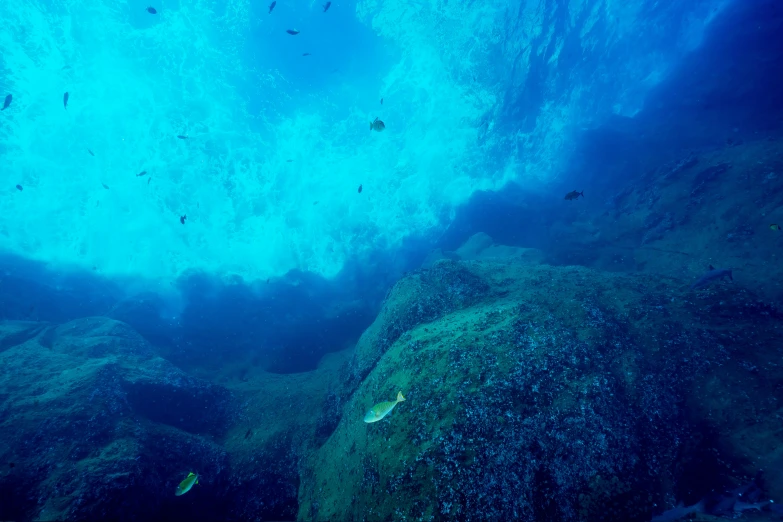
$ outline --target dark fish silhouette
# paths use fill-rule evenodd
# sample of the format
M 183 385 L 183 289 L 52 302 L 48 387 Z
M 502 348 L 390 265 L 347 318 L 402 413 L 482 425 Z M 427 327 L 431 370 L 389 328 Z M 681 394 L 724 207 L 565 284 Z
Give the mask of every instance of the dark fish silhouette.
M 308 52 L 302 54 L 303 57 L 309 56 L 312 54 Z
M 10 468 L 14 468 L 15 467 L 15 463 L 13 462 L 9 462 L 9 466 Z
M 565 198 L 563 199 L 568 200 L 574 200 L 579 198 L 579 196 L 580 196 L 584 197 L 583 190 L 581 193 L 575 190 L 566 194 Z
M 285 31 L 291 35 L 297 35 L 301 32 L 299 30 L 295 29 L 290 29 Z
M 156 9 L 150 6 L 146 8 L 146 11 L 151 14 L 157 14 L 157 13 Z
M 362 193 L 363 187 L 363 186 L 361 183 L 358 188 L 358 193 Z
M 185 223 L 186 217 L 187 219 L 186 215 L 184 215 L 180 217 L 180 223 L 184 225 Z
M 109 189 L 109 188 L 106 184 L 102 183 L 101 183 L 104 189 L 110 190 Z
M 93 152 L 89 149 L 88 148 L 88 153 L 92 156 L 94 157 L 95 156 Z
M 383 102 L 384 98 L 381 98 L 380 101 L 381 104 L 383 104 Z
M 374 121 L 370 123 L 370 131 L 374 130 L 378 132 L 380 132 L 384 130 L 385 129 L 385 125 L 383 121 L 376 117 Z
M 146 175 L 147 173 L 147 171 L 144 171 L 140 172 L 140 173 L 135 176 L 137 177 L 141 177 Z
M 67 109 L 67 106 L 69 98 L 69 93 L 67 92 L 65 92 L 63 96 L 63 104 L 65 109 Z
M 252 430 L 252 428 L 249 428 L 246 433 L 244 438 L 247 439 L 251 437 L 253 433 Z
M 151 177 L 149 178 L 148 179 L 148 185 L 149 185 L 151 181 Z
M 269 14 L 271 14 L 276 5 L 276 1 L 274 1 L 270 4 L 269 9 Z
M 3 111 L 10 106 L 11 103 L 13 98 L 11 94 L 8 94 L 5 98 L 4 103 L 2 109 L 0 109 L 0 111 Z
M 188 136 L 182 135 L 177 135 L 177 138 L 184 140 L 184 139 L 188 139 Z
M 327 12 L 331 5 L 331 1 L 328 1 L 323 7 L 323 12 Z
M 20 192 L 21 190 L 22 192 L 23 188 L 21 185 L 17 184 L 16 187 Z

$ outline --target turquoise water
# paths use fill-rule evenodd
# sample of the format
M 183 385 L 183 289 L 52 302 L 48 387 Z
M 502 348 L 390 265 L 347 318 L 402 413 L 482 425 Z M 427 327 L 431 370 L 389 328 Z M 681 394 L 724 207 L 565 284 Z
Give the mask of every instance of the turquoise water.
M 512 181 L 536 191 L 560 176 L 575 133 L 612 114 L 630 116 L 639 111 L 645 93 L 663 79 L 683 54 L 698 46 L 704 26 L 727 2 L 500 1 L 480 2 L 412 1 L 334 2 L 326 13 L 318 2 L 279 1 L 270 15 L 267 4 L 244 1 L 155 2 L 156 15 L 146 12 L 146 1 L 9 1 L 0 26 L 0 91 L 13 94 L 13 102 L 0 119 L 0 160 L 6 191 L 0 234 L 0 249 L 59 267 L 93 270 L 104 276 L 160 290 L 189 270 L 262 281 L 297 268 L 330 278 L 352 260 L 367 263 L 374 252 L 396 250 L 409 238 L 438 238 L 460 207 L 477 191 L 497 189 Z M 376 116 L 387 124 L 384 132 L 371 132 L 368 125 Z M 70 93 L 67 109 L 63 108 L 63 93 Z

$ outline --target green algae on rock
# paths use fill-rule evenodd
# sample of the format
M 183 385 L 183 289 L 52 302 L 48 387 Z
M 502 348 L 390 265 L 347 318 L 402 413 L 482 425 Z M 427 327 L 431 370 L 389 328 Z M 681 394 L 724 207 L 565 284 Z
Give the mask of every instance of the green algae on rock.
M 353 392 L 346 394 L 340 420 L 331 436 L 302 463 L 299 520 L 596 520 L 649 520 L 654 506 L 681 493 L 681 463 L 697 443 L 696 426 L 710 422 L 717 408 L 701 393 L 708 388 L 717 396 L 716 369 L 721 368 L 769 391 L 783 382 L 783 370 L 767 365 L 763 379 L 740 368 L 763 353 L 781 355 L 772 342 L 779 317 L 747 292 L 728 289 L 697 299 L 683 292 L 683 281 L 659 276 L 606 274 L 576 267 L 528 267 L 510 262 L 438 262 L 429 270 L 416 273 L 396 285 L 377 320 L 360 340 L 351 368 L 361 377 Z M 377 395 L 392 394 L 401 389 L 409 390 L 405 410 L 368 428 L 359 417 Z M 729 438 L 724 438 L 722 458 L 736 463 Z M 754 474 L 753 462 L 745 462 L 744 472 Z M 731 324 L 715 318 L 731 314 Z M 722 423 L 727 434 L 738 427 Z
M 4 323 L 1 329 L 3 350 L 0 359 L 0 458 L 17 463 L 11 472 L 0 475 L 1 519 L 35 519 L 46 520 L 158 518 L 172 512 L 179 517 L 198 513 L 218 515 L 213 506 L 217 493 L 215 486 L 228 466 L 226 452 L 212 440 L 227 429 L 230 411 L 230 394 L 224 389 L 190 377 L 157 356 L 143 339 L 126 324 L 104 318 L 87 318 L 60 325 L 21 323 Z M 205 490 L 186 507 L 174 506 L 172 493 L 187 468 L 197 469 L 204 475 Z

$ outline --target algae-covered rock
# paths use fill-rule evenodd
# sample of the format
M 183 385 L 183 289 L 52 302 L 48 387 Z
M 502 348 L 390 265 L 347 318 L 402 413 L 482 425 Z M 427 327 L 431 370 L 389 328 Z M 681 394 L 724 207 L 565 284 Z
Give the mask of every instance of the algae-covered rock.
M 524 266 L 511 262 L 439 262 L 429 271 L 417 273 L 398 283 L 388 298 L 379 317 L 357 346 L 353 367 L 361 379 L 352 395 L 345 397 L 341 420 L 329 438 L 302 463 L 299 520 L 649 520 L 655 508 L 720 487 L 720 471 L 754 474 L 759 464 L 752 455 L 773 454 L 783 432 L 774 391 L 783 383 L 783 367 L 771 363 L 780 357 L 777 311 L 735 286 L 718 286 L 699 293 L 685 291 L 682 281 L 655 276 L 606 274 L 575 267 Z M 765 419 L 767 442 L 736 444 L 736 434 L 749 416 Z M 378 402 L 393 400 L 399 390 L 408 399 L 381 421 L 368 425 L 361 420 L 368 409 Z M 694 477 L 693 469 L 706 469 L 704 455 L 710 455 L 713 474 Z M 726 413 L 719 397 L 729 400 L 741 413 Z M 755 386 L 759 395 L 747 398 L 735 391 Z M 730 376 L 742 383 L 725 389 L 720 382 Z M 697 453 L 703 456 L 699 466 L 688 466 Z M 704 433 L 726 434 L 707 441 Z
M 223 433 L 230 419 L 229 393 L 224 389 L 190 377 L 153 354 L 147 342 L 124 323 L 104 318 L 88 318 L 57 326 L 26 323 L 5 323 L 0 330 L 0 414 L 0 460 L 4 467 L 0 473 L 0 519 L 72 520 L 77 519 L 142 519 L 167 515 L 187 518 L 189 513 L 220 513 L 215 510 L 220 489 L 215 487 L 227 467 L 226 452 L 212 440 Z M 174 496 L 175 487 L 190 471 L 199 472 L 206 487 L 183 502 Z
M 429 269 L 421 271 L 399 281 L 390 291 L 378 316 L 371 326 L 364 332 L 357 345 L 352 362 L 353 380 L 360 380 L 369 373 L 380 357 L 402 334 L 419 324 L 437 319 L 450 312 L 463 308 L 489 296 L 489 287 L 487 283 L 460 263 L 449 260 L 440 260 Z
M 334 429 L 331 423 L 339 420 L 340 399 L 333 389 L 339 378 L 339 372 L 349 352 L 345 351 L 326 355 L 316 370 L 294 374 L 276 374 L 265 372 L 248 373 L 245 381 L 230 386 L 233 395 L 242 405 L 237 420 L 227 433 L 224 442 L 231 466 L 228 488 L 231 492 L 232 502 L 227 514 L 235 520 L 295 520 L 298 508 L 299 463 L 307 448 L 323 442 Z

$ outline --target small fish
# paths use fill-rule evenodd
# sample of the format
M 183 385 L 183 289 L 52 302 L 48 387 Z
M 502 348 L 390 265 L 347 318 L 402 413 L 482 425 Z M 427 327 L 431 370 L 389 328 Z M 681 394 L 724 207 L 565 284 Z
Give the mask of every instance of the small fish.
M 380 100 L 380 104 L 383 104 L 384 98 L 381 98 Z
M 361 183 L 358 188 L 358 193 L 362 193 L 363 187 L 363 186 Z
M 2 109 L 0 109 L 0 111 L 3 111 L 9 107 L 11 103 L 13 98 L 11 94 L 8 94 L 5 98 L 4 103 Z
M 194 484 L 198 484 L 198 476 L 191 471 L 186 478 L 178 485 L 175 494 L 176 496 L 180 496 L 186 493 L 191 489 Z
M 69 93 L 67 92 L 65 92 L 63 96 L 63 104 L 65 109 L 67 110 L 67 106 L 69 98 Z
M 395 401 L 383 402 L 377 404 L 370 409 L 366 414 L 364 418 L 364 422 L 371 423 L 379 421 L 389 414 L 398 403 L 406 400 L 400 390 Z
M 732 270 L 730 269 L 716 269 L 711 265 L 709 265 L 709 271 L 701 277 L 689 287 L 693 290 L 707 286 L 713 282 L 727 276 L 729 280 L 733 281 Z
M 269 14 L 271 14 L 276 5 L 276 1 L 274 1 L 270 4 L 269 9 Z
M 149 185 L 151 181 L 151 177 L 149 178 L 148 179 L 148 185 Z
M 140 172 L 140 173 L 135 176 L 137 177 L 141 177 L 146 175 L 147 173 L 147 171 L 144 171 Z
M 157 14 L 157 10 L 151 6 L 146 8 L 146 11 L 151 14 Z
M 88 148 L 88 153 L 92 156 L 94 157 L 96 155 L 89 149 Z
M 567 200 L 573 200 L 578 199 L 579 195 L 580 196 L 584 197 L 583 191 L 581 192 L 574 190 L 574 191 L 567 193 L 564 199 Z
M 301 32 L 299 30 L 295 29 L 290 29 L 286 30 L 286 32 L 291 35 L 297 35 Z
M 266 282 L 268 285 L 270 283 L 270 279 L 272 278 L 268 278 Z
M 385 125 L 383 121 L 376 117 L 374 121 L 370 123 L 370 131 L 374 130 L 380 132 L 384 130 L 385 129 Z
M 17 190 L 22 191 L 23 189 L 23 187 L 19 184 L 17 184 L 16 187 Z
M 10 468 L 14 468 L 15 467 L 15 463 L 14 462 L 10 462 L 8 463 Z
M 109 186 L 105 185 L 107 184 L 102 183 L 100 184 L 104 187 L 102 188 L 109 190 Z
M 252 436 L 253 432 L 252 433 L 252 428 L 248 428 L 248 429 L 245 435 L 244 439 L 246 440 Z
M 291 163 L 293 160 L 291 159 L 286 160 L 287 163 Z
M 777 224 L 770 224 L 769 228 L 774 231 L 780 231 L 781 229 L 781 227 Z
M 186 215 L 182 215 L 180 218 L 180 221 L 184 226 L 185 222 L 185 221 L 187 217 Z
M 327 12 L 331 5 L 331 1 L 329 1 L 324 4 L 323 7 L 323 11 L 324 13 Z
M 312 54 L 308 52 L 302 54 L 303 57 L 309 56 Z
M 313 206 L 318 205 L 319 201 L 314 201 L 313 204 Z
M 177 135 L 177 138 L 183 140 L 188 139 L 188 136 L 182 135 Z

